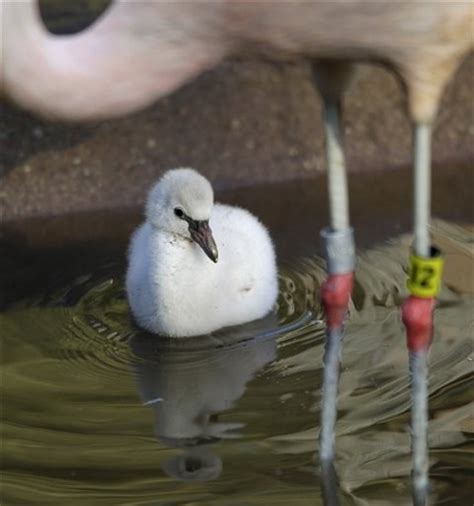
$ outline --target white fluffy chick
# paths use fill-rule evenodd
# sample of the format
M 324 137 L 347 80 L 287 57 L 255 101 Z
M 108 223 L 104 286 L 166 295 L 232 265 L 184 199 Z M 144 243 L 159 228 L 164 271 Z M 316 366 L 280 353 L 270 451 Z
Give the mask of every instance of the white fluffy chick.
M 129 250 L 129 264 L 126 277 L 126 287 L 129 304 L 138 324 L 149 331 L 165 336 L 180 337 L 203 335 L 224 327 L 238 325 L 264 317 L 272 310 L 278 295 L 277 267 L 273 243 L 266 228 L 248 210 L 214 203 L 213 191 L 210 182 L 192 168 L 181 168 L 167 171 L 151 190 L 146 205 L 146 220 L 133 234 Z

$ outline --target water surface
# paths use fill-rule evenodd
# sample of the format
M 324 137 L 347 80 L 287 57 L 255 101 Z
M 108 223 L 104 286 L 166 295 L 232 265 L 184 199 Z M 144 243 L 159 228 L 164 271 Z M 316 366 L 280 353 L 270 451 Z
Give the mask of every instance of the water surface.
M 124 291 L 124 252 L 129 233 L 139 220 L 139 212 L 106 213 L 63 219 L 25 222 L 4 228 L 2 247 L 3 284 L 0 321 L 2 344 L 2 504 L 95 505 L 306 505 L 323 504 L 317 447 L 325 327 L 317 299 L 325 269 L 316 245 L 316 232 L 325 219 L 313 209 L 325 203 L 316 199 L 304 182 L 223 193 L 222 200 L 240 202 L 256 211 L 270 226 L 280 253 L 280 297 L 277 311 L 264 320 L 200 338 L 181 340 L 159 339 L 136 328 L 130 318 Z M 337 461 L 341 504 L 356 505 L 411 504 L 410 484 L 408 363 L 399 308 L 405 294 L 405 266 L 410 244 L 406 208 L 394 217 L 387 207 L 371 215 L 355 194 L 357 221 L 379 223 L 378 227 L 365 226 L 361 235 L 356 284 L 344 341 L 337 433 Z M 436 330 L 430 360 L 430 468 L 432 504 L 466 505 L 472 503 L 472 417 L 473 231 L 460 217 L 470 218 L 467 203 L 457 202 L 437 214 L 457 221 L 435 220 L 433 228 L 434 240 L 448 255 L 445 279 L 436 314 Z M 282 216 L 281 207 L 296 201 L 295 207 Z

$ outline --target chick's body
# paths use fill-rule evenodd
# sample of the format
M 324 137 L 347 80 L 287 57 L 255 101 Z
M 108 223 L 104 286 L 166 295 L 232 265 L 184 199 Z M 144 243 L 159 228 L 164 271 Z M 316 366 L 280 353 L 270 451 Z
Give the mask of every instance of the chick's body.
M 129 252 L 129 266 L 126 282 L 128 298 L 133 313 L 138 323 L 149 331 L 172 337 L 181 337 L 205 334 L 224 327 L 240 324 L 261 318 L 271 311 L 278 294 L 277 270 L 273 244 L 266 228 L 249 212 L 243 209 L 220 204 L 210 205 L 209 224 L 218 252 L 218 262 L 212 262 L 197 243 L 180 231 L 173 231 L 173 227 L 161 228 L 148 219 L 133 235 Z M 192 209 L 187 208 L 187 212 L 192 217 Z

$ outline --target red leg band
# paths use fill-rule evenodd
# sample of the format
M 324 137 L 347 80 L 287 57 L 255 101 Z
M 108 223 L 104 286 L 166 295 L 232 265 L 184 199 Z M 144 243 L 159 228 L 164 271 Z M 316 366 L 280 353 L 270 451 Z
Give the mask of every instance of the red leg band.
M 407 334 L 407 345 L 410 351 L 417 351 L 424 348 L 428 349 L 431 343 L 433 332 L 433 314 L 436 300 L 433 298 L 421 298 L 412 295 L 408 297 L 401 307 L 402 316 L 402 320 L 406 328 Z
M 342 327 L 347 310 L 351 295 L 353 286 L 354 273 L 350 273 L 330 275 L 322 285 L 321 294 L 321 299 L 325 312 L 328 328 L 331 330 Z

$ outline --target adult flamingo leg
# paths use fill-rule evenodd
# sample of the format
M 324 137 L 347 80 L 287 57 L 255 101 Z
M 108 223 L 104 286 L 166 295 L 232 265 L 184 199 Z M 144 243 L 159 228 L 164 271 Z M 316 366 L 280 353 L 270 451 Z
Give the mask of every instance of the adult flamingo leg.
M 436 298 L 439 291 L 442 272 L 442 258 L 439 251 L 430 244 L 429 226 L 431 191 L 431 168 L 430 155 L 431 127 L 425 124 L 417 124 L 415 128 L 414 205 L 414 253 L 410 258 L 408 287 L 410 295 L 402 306 L 402 317 L 407 333 L 407 345 L 409 353 L 409 360 L 411 391 L 411 428 L 413 499 L 415 506 L 422 506 L 426 504 L 429 490 L 428 469 L 428 355 L 433 333 L 434 323 L 433 323 Z
M 352 69 L 349 64 L 332 62 L 315 64 L 315 80 L 323 98 L 324 122 L 326 137 L 326 155 L 328 170 L 328 185 L 330 226 L 323 229 L 321 233 L 326 255 L 328 276 L 321 289 L 321 301 L 326 315 L 327 331 L 324 360 L 321 412 L 321 427 L 319 439 L 320 447 L 320 459 L 323 469 L 334 462 L 335 448 L 335 427 L 337 416 L 337 400 L 343 327 L 352 290 L 355 262 L 353 231 L 349 223 L 349 203 L 341 121 L 341 99 L 352 74 Z

